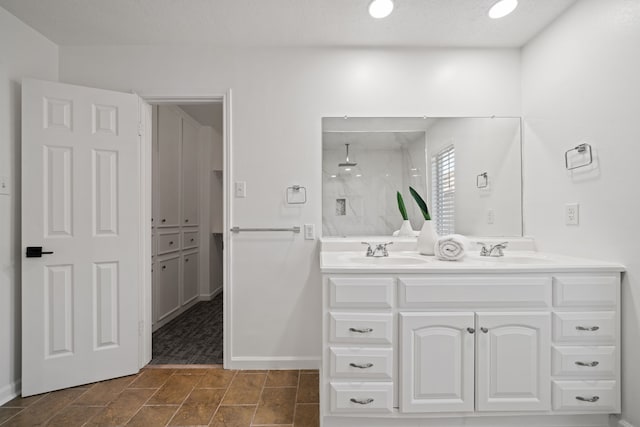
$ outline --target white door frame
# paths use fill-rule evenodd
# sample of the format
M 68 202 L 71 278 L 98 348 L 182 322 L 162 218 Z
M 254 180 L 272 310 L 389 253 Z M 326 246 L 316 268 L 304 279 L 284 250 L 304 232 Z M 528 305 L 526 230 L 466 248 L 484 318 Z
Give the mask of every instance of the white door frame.
M 143 100 L 151 104 L 186 104 L 223 103 L 223 236 L 223 320 L 224 324 L 223 337 L 223 366 L 228 370 L 231 366 L 232 335 L 231 330 L 232 290 L 231 283 L 231 241 L 229 233 L 232 214 L 231 196 L 232 158 L 232 92 L 230 88 L 226 93 L 202 91 L 191 93 L 167 91 L 153 91 L 137 93 Z M 140 369 L 151 360 L 152 352 L 152 335 L 151 296 L 152 292 L 151 275 L 151 258 L 150 253 L 144 260 L 146 274 L 140 288 L 140 307 L 142 335 L 140 353 Z M 142 131 L 143 135 L 144 147 L 142 158 L 143 163 L 149 167 L 145 169 L 146 178 L 143 183 L 143 200 L 150 208 L 152 195 L 151 176 L 151 130 L 145 127 Z M 145 227 L 144 234 L 145 243 L 151 244 L 150 210 L 148 216 L 149 227 Z

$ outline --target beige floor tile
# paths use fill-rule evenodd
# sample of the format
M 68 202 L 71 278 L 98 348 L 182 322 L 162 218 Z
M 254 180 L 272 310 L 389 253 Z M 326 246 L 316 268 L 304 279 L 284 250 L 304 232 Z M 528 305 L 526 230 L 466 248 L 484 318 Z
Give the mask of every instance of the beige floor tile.
M 115 400 L 122 391 L 136 379 L 136 376 L 129 376 L 96 383 L 74 402 L 73 405 L 94 406 L 104 406 Z
M 175 426 L 208 425 L 211 419 L 219 405 L 225 392 L 225 389 L 194 389 L 168 425 Z
M 266 378 L 266 372 L 261 374 L 254 373 L 248 374 L 239 372 L 233 379 L 228 389 L 223 401 L 224 405 L 233 404 L 257 404 Z
M 268 371 L 265 387 L 298 387 L 299 370 L 278 370 L 276 371 Z
M 23 410 L 23 408 L 8 408 L 0 407 L 0 424 L 1 424 Z
M 87 424 L 87 426 L 116 426 L 123 425 L 133 417 L 142 406 L 156 391 L 155 389 L 126 389 L 118 397 L 105 408 L 102 408 Z
M 129 388 L 160 388 L 175 371 L 176 370 L 170 369 L 144 369 L 134 382 L 129 385 Z
M 294 421 L 294 427 L 319 427 L 319 404 L 297 404 L 296 407 Z
M 227 388 L 231 382 L 237 371 L 233 370 L 216 369 L 212 369 L 207 372 L 198 386 L 200 388 Z
M 8 402 L 1 407 L 5 408 L 25 408 L 29 406 L 38 401 L 48 394 L 42 394 L 23 398 L 21 395 Z
M 166 382 L 147 403 L 149 405 L 160 405 L 173 404 L 180 405 L 193 389 L 201 380 L 203 376 L 197 375 L 185 375 L 173 374 Z
M 293 387 L 284 387 L 282 388 L 264 388 L 258 406 L 253 422 L 253 424 L 292 424 L 294 413 L 297 388 Z
M 48 394 L 36 403 L 31 405 L 13 417 L 2 426 L 31 426 L 41 424 L 58 413 L 62 409 L 78 398 L 82 394 L 87 390 L 81 389 L 67 389 Z
M 57 413 L 47 424 L 48 427 L 71 427 L 84 425 L 86 422 L 103 409 L 102 407 L 67 406 Z
M 138 413 L 125 425 L 135 427 L 146 427 L 165 426 L 178 409 L 178 406 L 143 406 Z
M 250 405 L 248 406 L 220 406 L 214 416 L 210 426 L 215 427 L 250 427 L 252 419 L 256 409 L 256 405 Z
M 319 374 L 305 374 L 300 376 L 299 387 L 298 394 L 297 403 L 319 403 Z

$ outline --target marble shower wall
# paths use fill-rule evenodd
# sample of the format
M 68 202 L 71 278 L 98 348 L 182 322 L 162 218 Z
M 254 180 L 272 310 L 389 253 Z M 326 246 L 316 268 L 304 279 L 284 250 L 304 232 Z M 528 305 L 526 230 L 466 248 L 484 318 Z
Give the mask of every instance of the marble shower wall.
M 419 211 L 409 193 L 408 186 L 412 186 L 426 198 L 426 173 L 425 132 L 334 132 L 323 136 L 323 236 L 353 236 L 390 235 L 401 226 L 402 218 L 397 207 L 396 192 L 401 191 L 414 229 L 420 229 L 423 221 Z M 337 165 L 345 160 L 345 142 L 350 143 L 350 161 L 358 163 L 355 167 L 342 168 Z

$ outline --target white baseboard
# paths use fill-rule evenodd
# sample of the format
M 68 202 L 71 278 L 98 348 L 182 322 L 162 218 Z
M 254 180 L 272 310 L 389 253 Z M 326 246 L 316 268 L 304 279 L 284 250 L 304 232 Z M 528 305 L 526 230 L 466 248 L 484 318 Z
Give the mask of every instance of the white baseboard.
M 19 379 L 18 381 L 11 383 L 0 389 L 0 406 L 1 406 L 20 395 L 21 391 L 21 382 Z
M 209 294 L 200 294 L 199 298 L 197 299 L 200 301 L 209 301 L 222 292 L 223 288 L 221 287 L 218 288 Z
M 320 369 L 321 361 L 319 357 L 299 357 L 292 356 L 288 357 L 231 357 L 231 366 L 227 367 L 227 369 L 247 370 L 284 370 L 307 369 Z

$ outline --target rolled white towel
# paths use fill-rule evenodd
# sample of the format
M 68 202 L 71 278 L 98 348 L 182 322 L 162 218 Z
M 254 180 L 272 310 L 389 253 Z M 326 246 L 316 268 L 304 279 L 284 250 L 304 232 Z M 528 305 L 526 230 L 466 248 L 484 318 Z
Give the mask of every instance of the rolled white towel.
M 436 242 L 434 250 L 436 257 L 441 260 L 450 261 L 456 261 L 462 259 L 465 255 L 466 250 L 469 246 L 469 242 L 466 237 L 458 234 L 452 234 L 446 236 L 440 237 Z

